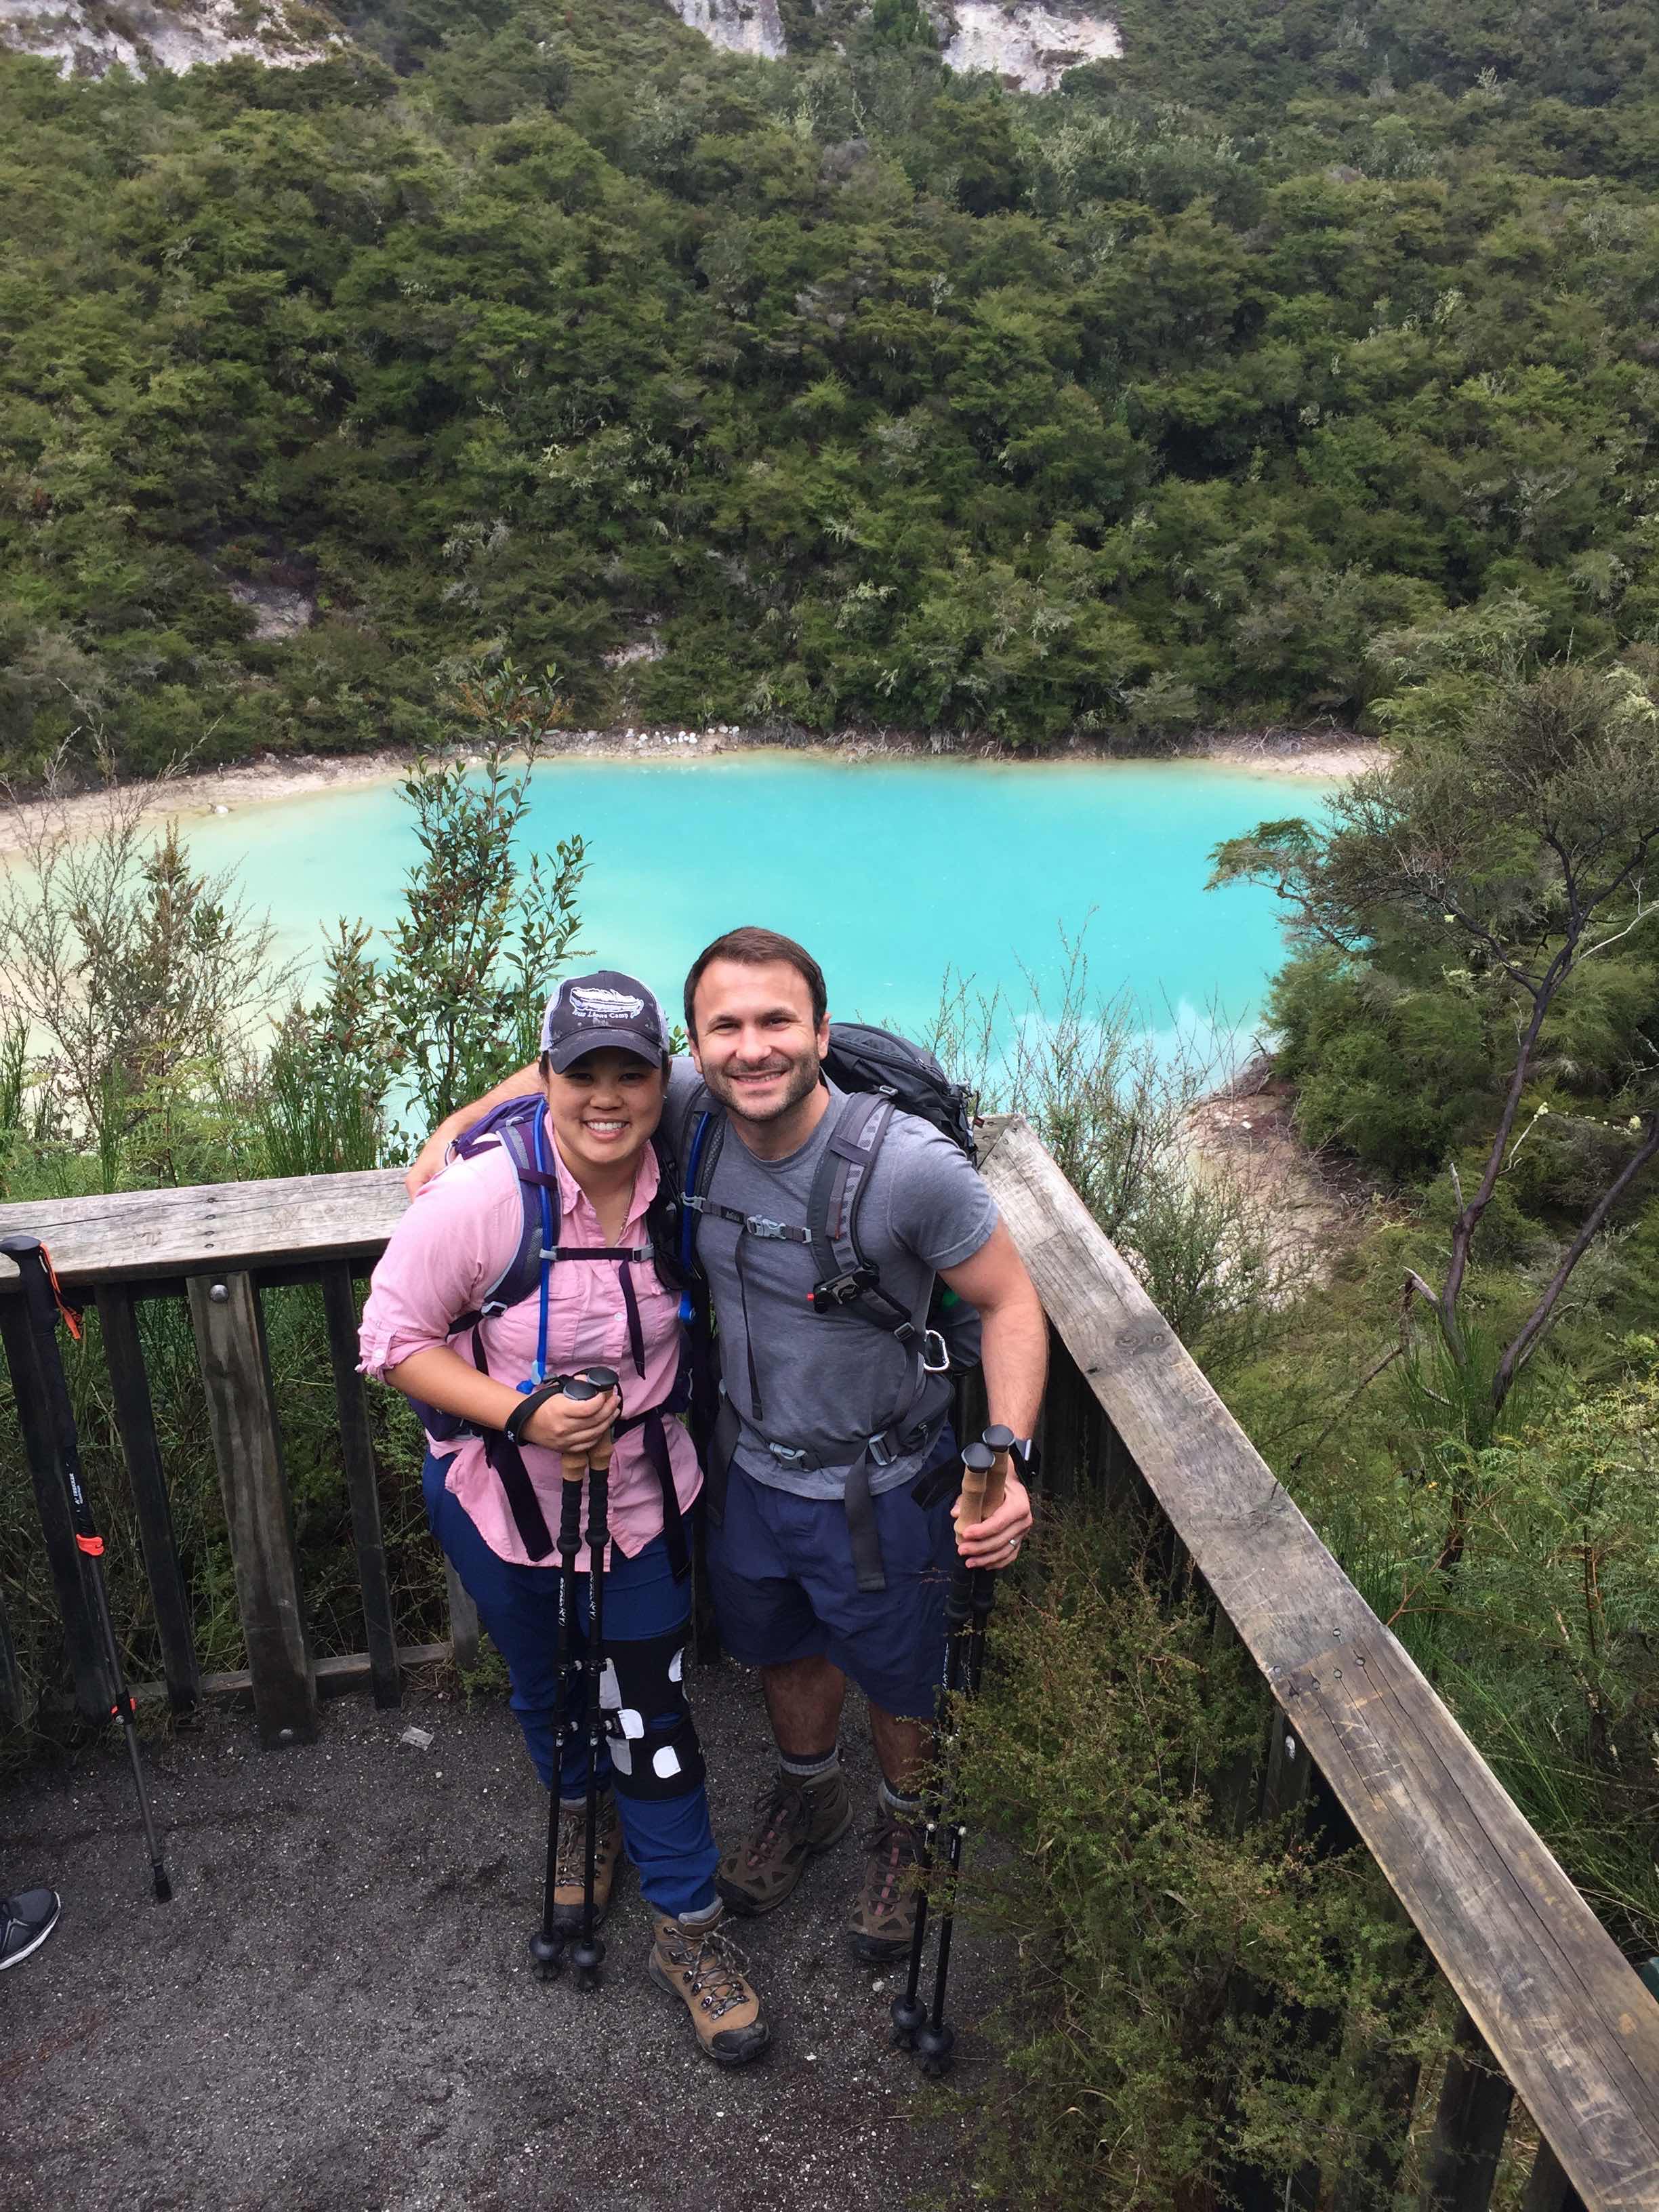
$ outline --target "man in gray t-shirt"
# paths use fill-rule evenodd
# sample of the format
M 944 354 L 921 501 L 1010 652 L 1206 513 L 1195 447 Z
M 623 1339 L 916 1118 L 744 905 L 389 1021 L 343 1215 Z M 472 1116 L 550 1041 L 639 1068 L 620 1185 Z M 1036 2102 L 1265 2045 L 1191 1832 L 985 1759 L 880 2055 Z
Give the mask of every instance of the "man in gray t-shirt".
M 952 1396 L 948 1374 L 918 1376 L 915 1352 L 854 1310 L 816 1311 L 801 1290 L 816 1272 L 799 1242 L 744 1235 L 728 1216 L 805 1225 L 814 1179 L 846 1095 L 825 1080 L 817 1124 L 797 1147 L 780 1158 L 760 1157 L 743 1137 L 722 1145 L 705 1196 L 721 1209 L 701 1223 L 696 1249 L 720 1321 L 719 1346 L 723 1390 L 744 1419 L 732 1464 L 759 1481 L 805 1498 L 842 1498 L 848 1466 L 907 1404 L 907 1429 L 924 1432 L 919 1444 L 870 1473 L 874 1494 L 914 1481 Z M 985 1182 L 949 1137 L 902 1112 L 892 1116 L 860 1202 L 859 1246 L 886 1293 L 922 1328 L 936 1275 L 969 1260 L 989 1242 L 1000 1218 Z M 674 1064 L 665 1124 L 677 1159 L 684 1161 L 694 1115 L 712 1098 L 690 1063 Z M 821 1465 L 794 1465 L 787 1455 L 788 1438 L 812 1437 Z
M 918 1845 L 919 1786 L 944 1652 L 944 1599 L 958 1559 L 975 1569 L 1011 1565 L 1031 1518 L 1026 1490 L 1014 1479 L 999 1510 L 972 1528 L 953 1527 L 958 1453 L 948 1425 L 949 1383 L 860 1304 L 820 1311 L 810 1299 L 817 1272 L 804 1235 L 815 1167 L 836 1130 L 842 1096 L 822 1075 L 830 1031 L 823 971 L 800 945 L 772 932 L 732 931 L 701 953 L 686 981 L 685 1014 L 695 1065 L 673 1063 L 663 1128 L 683 1169 L 699 1121 L 720 1140 L 712 1175 L 702 1179 L 696 1256 L 708 1279 L 722 1374 L 721 1417 L 708 1464 L 710 1583 L 723 1643 L 739 1661 L 760 1668 L 780 1771 L 747 1838 L 721 1861 L 718 1886 L 731 1911 L 755 1916 L 783 1902 L 811 1859 L 841 1838 L 853 1817 L 837 1742 L 848 1674 L 865 1691 L 882 1784 L 850 1936 L 860 1958 L 892 1965 L 908 1954 L 915 1899 L 904 1875 Z M 950 1140 L 909 1115 L 893 1115 L 860 1200 L 857 1240 L 881 1287 L 921 1332 L 936 1277 L 980 1313 L 988 1418 L 1025 1440 L 1034 1428 L 1046 1375 L 1047 1328 L 1040 1303 L 984 1183 Z M 415 1184 L 441 1161 L 443 1139 L 500 1097 L 538 1085 L 532 1066 L 437 1131 L 410 1176 Z

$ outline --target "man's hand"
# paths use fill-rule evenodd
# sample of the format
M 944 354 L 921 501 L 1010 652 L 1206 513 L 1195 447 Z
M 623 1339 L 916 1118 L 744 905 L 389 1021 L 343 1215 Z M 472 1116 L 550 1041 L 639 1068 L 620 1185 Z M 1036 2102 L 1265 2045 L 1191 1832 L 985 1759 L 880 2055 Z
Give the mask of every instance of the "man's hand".
M 960 1520 L 963 1501 L 959 1496 L 952 1508 L 958 1553 L 966 1565 L 975 1569 L 1001 1569 L 1011 1565 L 1018 1557 L 1021 1542 L 1033 1524 L 1032 1510 L 1027 1489 L 1017 1476 L 1009 1474 L 1003 1499 L 996 1510 L 984 1520 L 964 1527 Z
M 457 1109 L 437 1125 L 407 1170 L 404 1182 L 411 1199 L 444 1167 L 449 1144 L 463 1133 L 491 1109 L 510 1098 L 539 1091 L 544 1088 L 538 1062 L 532 1062 L 502 1079 L 478 1099 Z
M 429 1136 L 406 1171 L 404 1178 L 405 1186 L 411 1199 L 443 1168 L 451 1139 L 447 1123 L 444 1123 Z

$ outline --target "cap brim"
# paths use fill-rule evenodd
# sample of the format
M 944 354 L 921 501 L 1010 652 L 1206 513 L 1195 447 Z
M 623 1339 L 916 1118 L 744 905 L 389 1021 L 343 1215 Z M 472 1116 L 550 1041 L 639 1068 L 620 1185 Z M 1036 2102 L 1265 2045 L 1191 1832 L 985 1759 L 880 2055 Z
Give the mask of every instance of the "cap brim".
M 647 1044 L 635 1032 L 626 1030 L 606 1031 L 588 1030 L 548 1048 L 549 1064 L 555 1072 L 562 1073 L 578 1060 L 596 1051 L 608 1048 L 618 1050 L 654 1066 L 663 1055 Z

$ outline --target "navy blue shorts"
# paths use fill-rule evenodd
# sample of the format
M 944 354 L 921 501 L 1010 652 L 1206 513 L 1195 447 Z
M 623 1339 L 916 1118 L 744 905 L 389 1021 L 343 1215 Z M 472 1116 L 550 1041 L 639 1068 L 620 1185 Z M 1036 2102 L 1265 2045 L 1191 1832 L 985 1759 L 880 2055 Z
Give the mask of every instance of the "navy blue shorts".
M 929 1509 L 917 1505 L 909 1486 L 896 1486 L 872 1498 L 887 1586 L 882 1593 L 860 1591 L 843 1502 L 806 1498 L 761 1483 L 732 1467 L 721 1524 L 709 1524 L 707 1540 L 708 1577 L 721 1642 L 739 1663 L 761 1667 L 811 1656 L 824 1656 L 853 1679 L 873 1704 L 896 1717 L 928 1720 L 933 1716 L 944 1658 L 945 1596 L 957 1559 L 951 1516 L 952 1489 Z M 923 1474 L 957 1457 L 955 1440 L 947 1425 Z

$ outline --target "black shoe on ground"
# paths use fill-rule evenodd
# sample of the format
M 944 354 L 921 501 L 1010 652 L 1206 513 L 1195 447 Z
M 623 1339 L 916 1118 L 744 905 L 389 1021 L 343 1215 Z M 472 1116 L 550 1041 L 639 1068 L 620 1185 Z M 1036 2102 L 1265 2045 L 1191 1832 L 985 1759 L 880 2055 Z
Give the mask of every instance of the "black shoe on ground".
M 61 1910 L 58 1893 L 48 1887 L 37 1887 L 0 1899 L 0 1971 L 17 1964 L 41 1946 L 55 1928 Z

